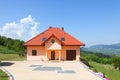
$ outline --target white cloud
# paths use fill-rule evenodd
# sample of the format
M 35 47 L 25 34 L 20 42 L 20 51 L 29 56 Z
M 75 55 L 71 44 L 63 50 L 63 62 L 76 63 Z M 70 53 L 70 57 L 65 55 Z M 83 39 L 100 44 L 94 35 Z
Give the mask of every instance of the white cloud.
M 21 21 L 17 23 L 15 22 L 7 23 L 3 26 L 0 28 L 0 35 L 6 36 L 11 38 L 25 40 L 25 41 L 33 37 L 39 33 L 39 29 L 38 28 L 39 22 L 36 22 L 34 18 L 30 17 L 32 16 L 30 15 L 27 17 L 19 20 Z

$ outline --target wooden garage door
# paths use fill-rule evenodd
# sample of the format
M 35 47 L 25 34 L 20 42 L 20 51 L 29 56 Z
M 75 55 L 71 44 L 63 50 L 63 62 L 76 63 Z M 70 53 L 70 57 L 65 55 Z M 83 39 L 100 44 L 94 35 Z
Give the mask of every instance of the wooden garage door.
M 76 60 L 76 50 L 66 50 L 66 59 L 69 60 Z

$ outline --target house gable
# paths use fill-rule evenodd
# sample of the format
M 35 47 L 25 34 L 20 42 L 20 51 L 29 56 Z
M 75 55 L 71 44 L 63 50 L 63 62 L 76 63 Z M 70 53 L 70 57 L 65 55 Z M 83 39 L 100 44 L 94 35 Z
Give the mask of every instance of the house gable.
M 50 38 L 50 39 L 45 42 L 45 49 L 48 50 L 61 50 L 61 42 L 53 36 Z

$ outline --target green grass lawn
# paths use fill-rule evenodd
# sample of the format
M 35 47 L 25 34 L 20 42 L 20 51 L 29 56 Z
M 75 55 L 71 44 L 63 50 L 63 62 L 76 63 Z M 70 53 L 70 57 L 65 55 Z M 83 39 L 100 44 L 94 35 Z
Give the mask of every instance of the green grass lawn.
M 3 61 L 19 61 L 26 60 L 26 57 L 24 56 L 20 56 L 17 54 L 1 54 L 0 52 L 0 60 Z
M 89 62 L 90 65 L 94 67 L 92 68 L 98 71 L 98 72 L 102 72 L 103 73 L 109 78 L 111 79 L 109 80 L 120 80 L 120 71 L 113 69 L 115 68 L 111 65 L 107 65 L 101 64 L 94 62 Z
M 1 70 L 0 71 L 0 80 L 9 80 L 9 78 L 7 74 Z
M 20 56 L 17 54 L 1 54 L 0 52 L 0 61 L 21 61 L 26 60 L 26 57 L 24 56 Z M 7 74 L 1 70 L 0 71 L 0 80 L 9 80 L 9 78 Z

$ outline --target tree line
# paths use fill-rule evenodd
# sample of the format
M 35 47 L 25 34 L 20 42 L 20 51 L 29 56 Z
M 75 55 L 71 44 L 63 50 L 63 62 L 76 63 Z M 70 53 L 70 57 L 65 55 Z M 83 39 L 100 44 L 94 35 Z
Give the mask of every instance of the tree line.
M 23 46 L 24 42 L 24 41 L 17 39 L 8 38 L 4 36 L 1 36 L 0 34 L 0 46 L 2 46 L 8 49 L 13 50 L 19 52 L 24 52 L 25 51 L 25 47 Z

